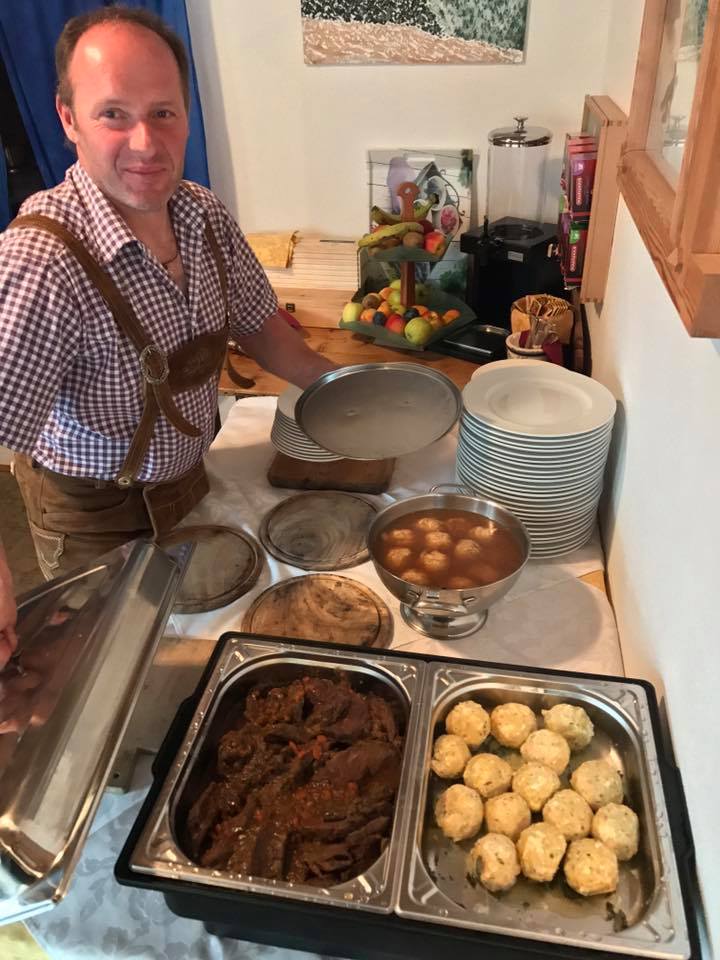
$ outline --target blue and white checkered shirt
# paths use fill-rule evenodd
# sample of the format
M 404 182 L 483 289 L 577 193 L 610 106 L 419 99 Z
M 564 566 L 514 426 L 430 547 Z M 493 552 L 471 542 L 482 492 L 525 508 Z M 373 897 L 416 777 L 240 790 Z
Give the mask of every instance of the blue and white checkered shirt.
M 72 255 L 57 238 L 39 229 L 28 228 L 0 234 L 0 444 L 31 456 L 51 470 L 68 475 L 110 480 L 118 474 L 141 415 L 143 404 L 142 380 L 136 351 L 118 327 L 103 299 Z M 59 220 L 84 243 L 133 307 L 150 340 L 169 353 L 200 334 L 220 329 L 225 321 L 222 295 L 212 254 L 203 234 L 208 218 L 224 256 L 227 274 L 231 337 L 237 338 L 257 332 L 278 305 L 264 272 L 236 223 L 212 191 L 183 180 L 170 201 L 170 213 L 188 284 L 187 299 L 148 248 L 137 239 L 78 162 L 68 170 L 63 184 L 34 195 L 23 204 L 19 215 L 42 214 Z M 197 439 L 180 433 L 161 415 L 138 479 L 145 482 L 168 480 L 184 473 L 203 455 L 212 440 L 217 398 L 217 380 L 176 395 L 177 406 L 187 419 L 204 431 Z

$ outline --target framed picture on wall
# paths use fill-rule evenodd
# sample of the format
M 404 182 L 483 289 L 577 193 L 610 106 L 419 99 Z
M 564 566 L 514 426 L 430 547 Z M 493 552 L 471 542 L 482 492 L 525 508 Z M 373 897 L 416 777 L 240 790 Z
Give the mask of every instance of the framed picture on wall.
M 306 64 L 379 64 L 522 63 L 524 58 L 528 0 L 391 0 L 301 0 L 304 54 Z

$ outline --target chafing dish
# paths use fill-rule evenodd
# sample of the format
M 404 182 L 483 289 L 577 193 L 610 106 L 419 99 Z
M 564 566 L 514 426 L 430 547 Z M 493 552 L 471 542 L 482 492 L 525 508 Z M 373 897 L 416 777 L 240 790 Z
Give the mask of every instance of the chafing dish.
M 171 911 L 201 921 L 212 934 L 344 957 L 433 960 L 463 949 L 475 958 L 609 958 L 626 955 L 700 960 L 693 900 L 692 846 L 678 774 L 662 749 L 653 687 L 644 682 L 454 661 L 387 652 L 379 656 L 349 648 L 230 634 L 223 637 L 194 698 L 182 708 L 158 758 L 153 786 L 116 866 L 116 877 L 123 884 L 162 892 Z M 190 864 L 174 838 L 173 815 L 184 789 L 192 789 L 192 762 L 217 717 L 220 690 L 263 660 L 267 663 L 349 669 L 385 682 L 408 704 L 407 739 L 390 845 L 373 869 L 348 884 L 323 890 L 214 873 Z M 472 697 L 491 706 L 512 699 L 538 709 L 562 700 L 582 704 L 595 722 L 598 736 L 586 755 L 610 756 L 624 770 L 629 802 L 640 814 L 643 850 L 625 868 L 619 895 L 587 901 L 567 898 L 568 888 L 524 884 L 498 898 L 466 883 L 464 857 L 442 846 L 429 815 L 435 788 L 428 775 L 429 752 L 447 712 L 456 701 Z
M 424 669 L 423 663 L 366 654 L 311 651 L 288 643 L 279 649 L 277 644 L 230 638 L 225 644 L 195 710 L 187 732 L 133 854 L 130 868 L 137 873 L 180 880 L 240 892 L 251 892 L 349 908 L 389 912 L 392 908 L 399 871 L 401 825 L 404 820 L 403 796 L 408 796 L 415 766 L 412 744 L 417 743 L 416 728 L 419 717 L 419 695 Z M 337 886 L 316 887 L 304 884 L 237 875 L 224 870 L 201 867 L 189 858 L 182 828 L 189 808 L 204 788 L 209 757 L 214 757 L 219 739 L 241 714 L 247 693 L 254 684 L 283 685 L 304 675 L 336 677 L 341 670 L 355 689 L 375 693 L 395 703 L 403 717 L 405 740 L 402 768 L 389 844 L 374 864 L 357 877 Z
M 427 713 L 419 755 L 422 772 L 409 805 L 414 814 L 405 855 L 398 910 L 400 915 L 554 943 L 621 951 L 649 957 L 688 957 L 689 945 L 679 883 L 645 689 L 640 685 L 613 680 L 581 680 L 571 676 L 547 677 L 524 671 L 489 672 L 477 667 L 436 664 L 429 667 Z M 569 771 L 589 759 L 605 759 L 623 774 L 626 802 L 640 816 L 641 848 L 631 862 L 620 864 L 620 882 L 615 894 L 603 897 L 582 898 L 565 885 L 561 869 L 552 884 L 537 884 L 521 877 L 511 890 L 499 897 L 468 881 L 466 858 L 473 841 L 457 844 L 445 838 L 433 820 L 434 800 L 449 785 L 428 770 L 434 737 L 444 732 L 444 718 L 456 703 L 473 699 L 488 709 L 505 702 L 523 702 L 537 714 L 560 702 L 582 706 L 592 719 L 596 733 L 590 746 L 572 756 L 570 766 L 561 779 L 567 788 Z M 520 765 L 519 752 L 499 748 L 500 754 Z

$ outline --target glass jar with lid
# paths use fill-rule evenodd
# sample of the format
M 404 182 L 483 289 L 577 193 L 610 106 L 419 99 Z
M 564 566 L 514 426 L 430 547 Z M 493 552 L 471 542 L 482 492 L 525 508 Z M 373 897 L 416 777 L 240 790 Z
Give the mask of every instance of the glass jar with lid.
M 552 135 L 548 129 L 542 127 L 526 126 L 527 117 L 516 116 L 516 127 L 503 127 L 492 130 L 489 135 L 487 199 L 487 217 L 491 233 L 500 238 L 507 235 L 531 235 L 543 221 L 543 212 L 545 201 L 545 182 L 547 162 Z

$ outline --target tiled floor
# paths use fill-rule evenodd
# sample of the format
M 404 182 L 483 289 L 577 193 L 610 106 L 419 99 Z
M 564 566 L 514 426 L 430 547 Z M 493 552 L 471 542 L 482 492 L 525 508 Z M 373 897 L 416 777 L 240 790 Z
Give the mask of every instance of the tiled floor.
M 26 518 L 23 502 L 13 475 L 7 470 L 0 469 L 0 502 L 3 506 L 0 510 L 0 535 L 8 557 L 8 561 L 13 577 L 16 595 L 21 595 L 44 581 L 38 565 Z

